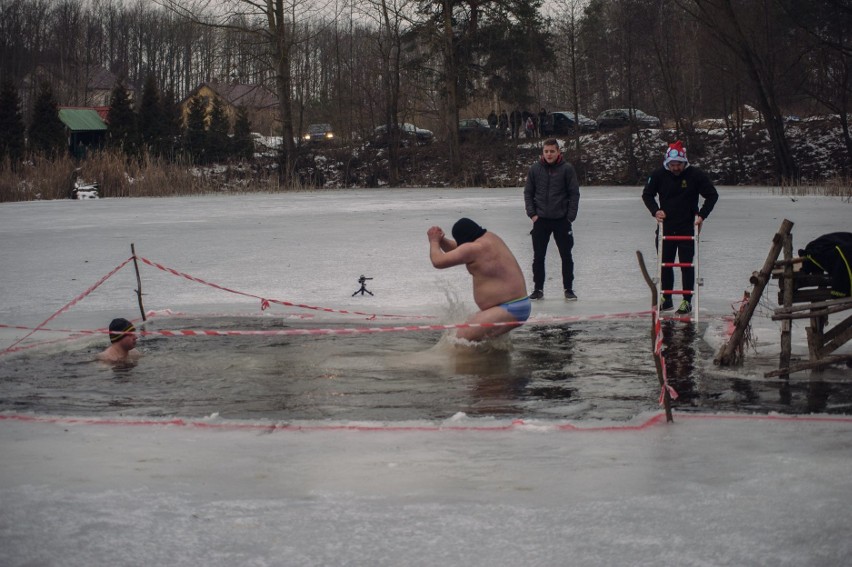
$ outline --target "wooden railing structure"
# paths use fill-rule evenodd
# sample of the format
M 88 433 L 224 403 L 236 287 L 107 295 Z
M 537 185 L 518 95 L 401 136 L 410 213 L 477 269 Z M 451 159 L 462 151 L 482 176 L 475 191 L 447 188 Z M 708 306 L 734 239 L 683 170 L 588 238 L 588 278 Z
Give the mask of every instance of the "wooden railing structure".
M 828 329 L 828 316 L 852 309 L 852 297 L 835 298 L 831 293 L 831 281 L 829 276 L 804 274 L 795 269 L 804 259 L 793 257 L 792 232 L 793 223 L 785 218 L 775 236 L 768 256 L 761 270 L 752 274 L 749 282 L 754 285 L 747 304 L 736 316 L 732 335 L 727 343 L 723 345 L 714 361 L 718 365 L 735 365 L 742 362 L 743 352 L 743 340 L 754 312 L 768 283 L 774 278 L 779 282 L 778 307 L 774 311 L 772 320 L 781 322 L 781 341 L 779 368 L 765 373 L 764 377 L 780 376 L 786 378 L 792 373 L 807 370 L 821 370 L 830 364 L 841 363 L 852 364 L 852 354 L 833 355 L 835 351 L 852 339 L 852 314 Z M 806 330 L 809 355 L 808 361 L 792 364 L 792 322 L 798 319 L 809 319 L 810 324 Z M 782 252 L 784 256 L 782 260 L 777 259 Z

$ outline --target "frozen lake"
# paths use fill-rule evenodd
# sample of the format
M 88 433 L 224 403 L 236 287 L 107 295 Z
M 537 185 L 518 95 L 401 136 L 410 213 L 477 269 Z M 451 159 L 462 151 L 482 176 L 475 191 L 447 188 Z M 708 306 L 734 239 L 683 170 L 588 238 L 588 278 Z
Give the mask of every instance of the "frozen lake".
M 90 362 L 107 341 L 97 334 L 66 341 L 67 332 L 40 332 L 27 342 L 56 341 L 0 358 L 0 565 L 204 564 L 209 565 L 658 565 L 838 565 L 849 555 L 851 422 L 848 370 L 794 375 L 789 384 L 761 378 L 777 364 L 779 327 L 768 319 L 777 288 L 772 288 L 753 326 L 758 343 L 742 369 L 716 369 L 711 359 L 727 334 L 727 318 L 769 251 L 772 237 L 784 218 L 794 221 L 794 248 L 826 232 L 849 230 L 850 204 L 832 198 L 775 196 L 765 189 L 720 188 L 720 201 L 705 226 L 701 244 L 701 323 L 696 329 L 676 322 L 667 331 L 673 383 L 682 395 L 673 426 L 659 421 L 647 318 L 589 321 L 592 316 L 647 311 L 651 296 L 638 271 L 635 250 L 654 260 L 654 224 L 635 188 L 584 188 L 575 230 L 576 304 L 561 301 L 556 247 L 549 250 L 546 300 L 535 304 L 531 323 L 511 333 L 504 346 L 468 356 L 447 349 L 437 331 L 330 336 L 144 337 L 139 365 L 115 371 Z M 462 267 L 438 272 L 429 264 L 426 229 L 468 216 L 505 239 L 529 278 L 532 253 L 520 189 L 415 189 L 184 198 L 0 204 L 0 324 L 34 328 L 128 258 L 132 242 L 141 257 L 253 298 L 206 286 L 144 264 L 140 267 L 145 310 L 156 312 L 150 328 L 303 329 L 459 323 L 473 310 L 469 277 Z M 46 326 L 80 332 L 101 329 L 114 317 L 139 317 L 131 263 Z M 25 330 L 0 327 L 0 349 L 23 337 Z M 803 325 L 795 325 L 794 354 L 806 355 Z M 320 308 L 302 309 L 274 304 L 262 312 L 259 297 Z M 373 295 L 352 297 L 363 274 Z

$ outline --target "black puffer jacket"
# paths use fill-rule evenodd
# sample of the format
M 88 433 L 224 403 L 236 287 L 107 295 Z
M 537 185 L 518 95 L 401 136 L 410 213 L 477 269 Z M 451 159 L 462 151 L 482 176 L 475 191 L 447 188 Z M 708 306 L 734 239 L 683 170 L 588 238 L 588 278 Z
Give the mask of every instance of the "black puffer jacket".
M 643 201 L 653 216 L 660 208 L 666 213 L 664 224 L 668 227 L 676 228 L 681 227 L 685 228 L 694 225 L 696 213 L 705 220 L 713 209 L 718 199 L 718 194 L 715 188 L 704 173 L 695 167 L 689 166 L 679 175 L 675 175 L 665 168 L 661 168 L 653 172 L 649 177 L 642 194 Z M 698 206 L 699 196 L 705 199 L 700 211 Z M 659 194 L 659 206 L 655 200 Z
M 852 288 L 852 233 L 838 232 L 823 235 L 807 244 L 804 250 L 799 250 L 799 255 L 805 259 L 801 269 L 803 273 L 811 273 L 816 274 L 826 272 L 832 279 L 832 289 L 831 294 L 836 297 L 848 297 Z
M 543 158 L 531 167 L 528 174 L 524 192 L 526 213 L 528 217 L 538 216 L 545 219 L 566 219 L 572 223 L 576 220 L 580 196 L 578 179 L 574 167 L 559 155 L 556 162 L 552 165 L 548 164 Z

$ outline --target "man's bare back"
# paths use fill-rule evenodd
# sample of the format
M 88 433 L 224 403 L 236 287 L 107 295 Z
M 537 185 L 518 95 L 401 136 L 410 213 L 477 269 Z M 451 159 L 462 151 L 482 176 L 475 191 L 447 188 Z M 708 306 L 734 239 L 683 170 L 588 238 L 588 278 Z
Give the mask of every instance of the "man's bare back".
M 524 276 L 516 259 L 503 240 L 496 235 L 487 231 L 469 219 L 460 219 L 452 230 L 458 241 L 447 238 L 440 227 L 433 226 L 426 232 L 430 242 L 430 259 L 434 267 L 441 269 L 464 264 L 472 277 L 474 300 L 481 311 L 469 319 L 468 323 L 500 323 L 523 322 L 529 314 L 529 308 L 518 310 L 519 304 L 511 309 L 506 305 L 518 300 L 528 302 Z M 457 336 L 466 340 L 477 341 L 509 332 L 514 326 L 505 325 L 494 327 L 472 327 L 459 329 Z

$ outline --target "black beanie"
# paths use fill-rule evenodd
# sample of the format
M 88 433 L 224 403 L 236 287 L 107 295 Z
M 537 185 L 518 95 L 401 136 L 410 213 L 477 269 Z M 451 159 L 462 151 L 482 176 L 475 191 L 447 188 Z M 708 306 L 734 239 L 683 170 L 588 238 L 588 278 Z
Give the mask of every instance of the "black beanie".
M 458 245 L 475 241 L 477 239 L 487 232 L 484 228 L 468 218 L 462 218 L 456 222 L 452 229 L 452 234 L 454 239 Z
M 116 318 L 111 321 L 109 328 L 110 342 L 114 343 L 122 339 L 126 333 L 135 331 L 133 324 L 129 321 L 123 318 Z

